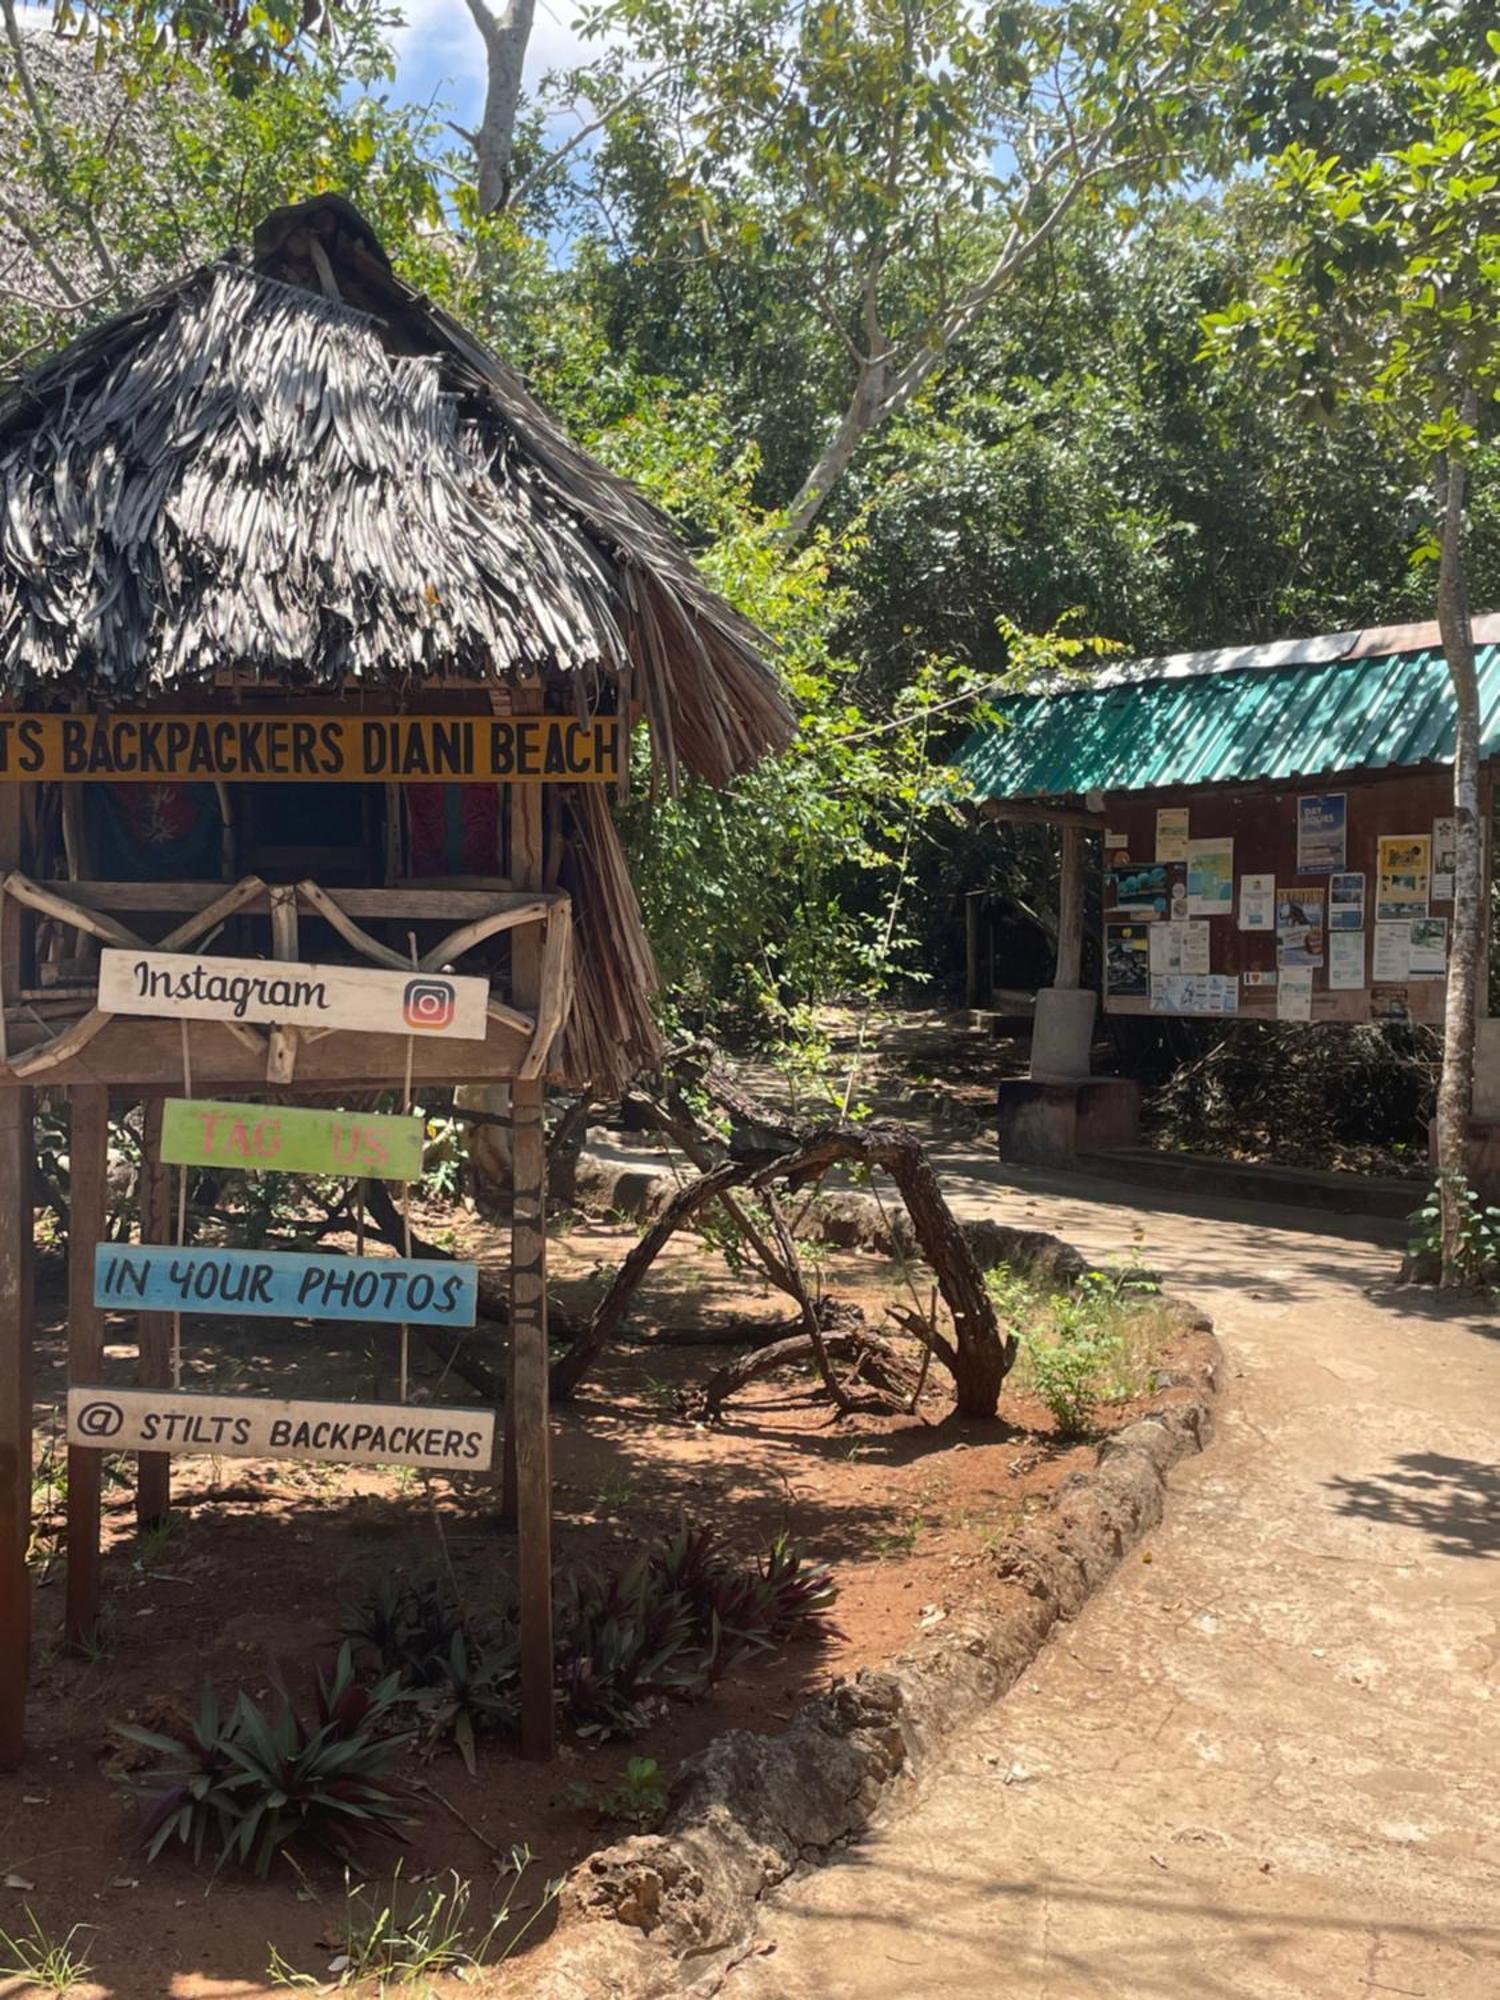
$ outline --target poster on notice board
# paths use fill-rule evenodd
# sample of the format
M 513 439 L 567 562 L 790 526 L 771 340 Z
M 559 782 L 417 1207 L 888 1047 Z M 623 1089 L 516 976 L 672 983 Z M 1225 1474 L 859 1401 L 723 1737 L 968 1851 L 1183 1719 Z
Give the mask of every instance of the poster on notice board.
M 1302 875 L 1330 875 L 1345 869 L 1347 864 L 1347 803 L 1346 794 L 1302 796 L 1298 800 L 1297 839 L 1297 874 Z

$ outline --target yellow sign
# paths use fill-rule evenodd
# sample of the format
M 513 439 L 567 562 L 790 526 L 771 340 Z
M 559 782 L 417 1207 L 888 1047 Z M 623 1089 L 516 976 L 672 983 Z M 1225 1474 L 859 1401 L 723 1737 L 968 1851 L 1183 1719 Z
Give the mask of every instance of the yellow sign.
M 542 782 L 609 783 L 619 778 L 622 746 L 620 719 L 605 715 L 585 722 L 559 716 L 276 714 L 238 711 L 227 714 L 0 715 L 0 782 L 83 781 L 169 782 L 173 781 L 455 783 Z

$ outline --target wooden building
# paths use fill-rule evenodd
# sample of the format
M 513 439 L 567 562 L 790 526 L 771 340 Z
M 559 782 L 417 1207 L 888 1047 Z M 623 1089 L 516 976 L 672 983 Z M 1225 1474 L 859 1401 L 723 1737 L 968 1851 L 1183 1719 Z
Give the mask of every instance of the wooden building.
M 790 739 L 794 720 L 753 630 L 707 588 L 661 514 L 572 444 L 501 360 L 396 276 L 370 228 L 346 201 L 327 196 L 267 218 L 250 254 L 217 260 L 81 337 L 0 401 L 0 1466 L 0 1768 L 20 1757 L 28 1656 L 33 1093 L 65 1090 L 72 1109 L 69 1381 L 98 1381 L 104 1335 L 90 1264 L 102 1231 L 108 1112 L 132 1101 L 148 1105 L 142 1237 L 176 1241 L 165 1168 L 152 1156 L 162 1097 L 257 1096 L 347 1105 L 355 1093 L 449 1083 L 509 1085 L 514 1166 L 507 1497 L 519 1512 L 527 1746 L 544 1754 L 551 1740 L 543 1095 L 549 1080 L 610 1091 L 657 1052 L 652 957 L 608 805 L 628 782 L 632 725 L 647 723 L 653 783 L 671 787 L 685 771 L 720 786 Z M 100 977 L 113 952 L 155 993 L 154 954 L 196 955 L 198 991 L 237 992 L 204 959 L 365 967 L 406 975 L 404 1011 L 382 1032 L 341 1001 L 326 1025 L 159 1014 Z M 101 1453 L 69 1448 L 68 1633 L 85 1639 L 97 1612 Z M 141 1312 L 138 1381 L 176 1387 L 165 1315 Z M 149 1520 L 167 1506 L 167 1456 L 141 1454 L 139 1513 Z M 484 981 L 477 1033 L 452 1034 L 455 997 L 470 975 Z
M 1129 1080 L 1092 1077 L 1089 1056 L 1097 1011 L 1287 1022 L 1396 1020 L 1442 1022 L 1452 915 L 1452 693 L 1434 626 L 1385 628 L 1129 663 L 1077 685 L 1005 700 L 1001 725 L 978 732 L 961 753 L 961 768 L 980 810 L 995 819 L 1040 820 L 1062 828 L 1059 946 L 1054 986 L 1039 996 L 1031 1079 L 1002 1093 L 1002 1143 L 1013 1156 L 1059 1160 L 1132 1143 L 1138 1101 Z M 1487 866 L 1500 742 L 1500 616 L 1475 620 L 1482 703 L 1483 821 Z M 1500 1169 L 1500 1019 L 1480 1021 L 1473 1143 L 1484 1173 Z M 1098 986 L 1081 986 L 1086 904 L 1098 908 Z

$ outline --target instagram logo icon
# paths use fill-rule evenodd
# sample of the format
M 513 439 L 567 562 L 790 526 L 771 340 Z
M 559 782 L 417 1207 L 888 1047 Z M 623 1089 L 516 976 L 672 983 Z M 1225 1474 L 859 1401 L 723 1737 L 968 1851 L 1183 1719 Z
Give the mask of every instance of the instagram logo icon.
M 451 982 L 440 978 L 412 979 L 406 986 L 403 999 L 404 1020 L 409 1028 L 416 1031 L 443 1032 L 453 1024 L 456 1012 L 456 992 Z

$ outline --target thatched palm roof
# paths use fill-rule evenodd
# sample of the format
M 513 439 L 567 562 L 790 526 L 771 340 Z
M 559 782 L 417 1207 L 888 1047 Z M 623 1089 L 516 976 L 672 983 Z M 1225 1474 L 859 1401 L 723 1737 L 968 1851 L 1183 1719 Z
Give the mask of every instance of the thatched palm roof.
M 327 196 L 272 215 L 256 234 L 253 257 L 212 262 L 73 342 L 0 403 L 0 695 L 33 701 L 74 695 L 123 702 L 202 685 L 227 672 L 293 688 L 371 686 L 402 693 L 438 677 L 516 684 L 541 676 L 554 706 L 643 705 L 669 780 L 679 763 L 718 784 L 789 740 L 793 720 L 753 628 L 707 587 L 666 520 L 641 494 L 574 447 L 507 366 L 395 275 L 374 233 L 346 200 Z

